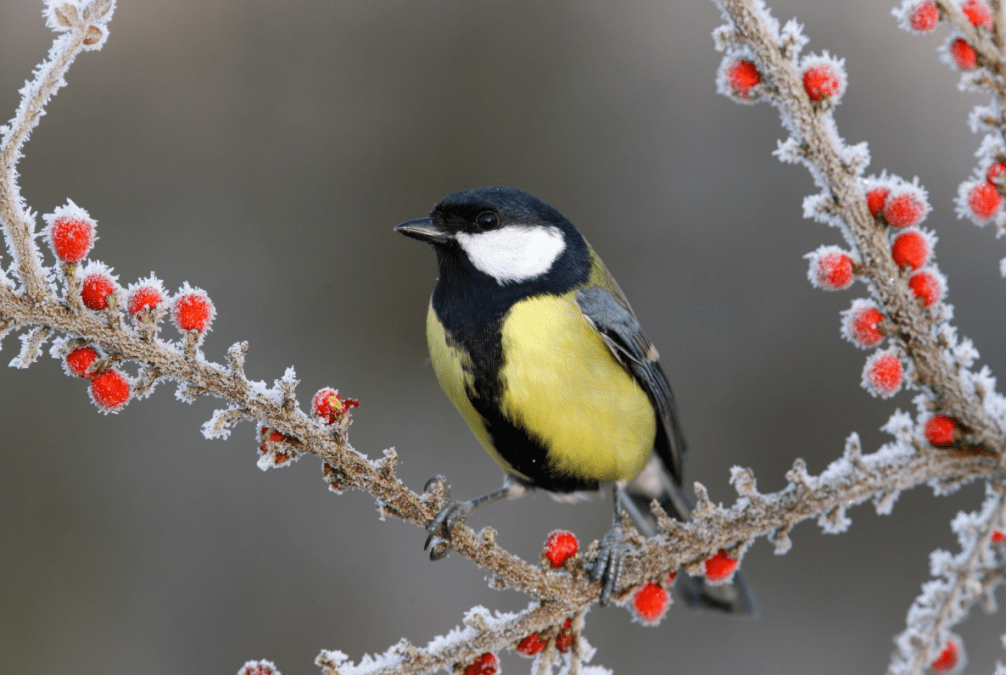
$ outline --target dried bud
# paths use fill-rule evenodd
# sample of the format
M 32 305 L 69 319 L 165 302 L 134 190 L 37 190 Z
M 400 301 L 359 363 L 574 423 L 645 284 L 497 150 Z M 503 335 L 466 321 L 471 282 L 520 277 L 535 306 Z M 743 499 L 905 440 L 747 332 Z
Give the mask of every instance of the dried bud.
M 571 625 L 572 622 L 570 618 L 567 618 L 558 633 L 555 642 L 557 650 L 562 653 L 566 653 L 573 645 L 575 638 Z

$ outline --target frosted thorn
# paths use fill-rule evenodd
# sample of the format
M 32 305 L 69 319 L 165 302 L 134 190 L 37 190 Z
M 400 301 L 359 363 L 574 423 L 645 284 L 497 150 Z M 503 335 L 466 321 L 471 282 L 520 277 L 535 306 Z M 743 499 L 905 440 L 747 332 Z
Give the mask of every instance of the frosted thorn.
M 792 548 L 792 543 L 789 534 L 792 525 L 785 525 L 772 533 L 769 538 L 771 542 L 775 545 L 775 549 L 774 553 L 777 555 L 782 555 L 788 552 Z
M 748 468 L 734 467 L 731 472 L 731 482 L 740 495 L 746 497 L 753 502 L 762 500 L 762 496 L 758 492 L 756 488 L 756 480 L 752 470 Z
M 22 347 L 19 353 L 10 363 L 10 367 L 23 369 L 29 367 L 38 357 L 41 353 L 41 348 L 51 332 L 51 329 L 47 327 L 37 327 L 32 329 L 21 337 Z
M 236 343 L 229 348 L 226 354 L 226 359 L 228 367 L 231 373 L 242 380 L 246 379 L 244 372 L 244 364 L 249 345 L 247 341 Z
M 793 467 L 786 475 L 787 480 L 791 483 L 797 486 L 802 490 L 806 490 L 810 489 L 809 482 L 809 475 L 807 471 L 805 461 L 801 458 L 797 458 L 794 462 Z
M 390 480 L 394 480 L 398 457 L 396 450 L 392 447 L 384 450 L 384 457 L 376 463 L 382 477 Z
M 860 439 L 857 433 L 854 432 L 847 438 L 845 447 L 844 458 L 852 464 L 857 469 L 862 469 L 862 449 Z
M 678 521 L 670 517 L 662 507 L 657 499 L 653 499 L 650 505 L 651 512 L 656 519 L 659 530 L 666 532 L 673 532 L 678 526 Z
M 716 508 L 709 498 L 707 489 L 700 482 L 695 482 L 694 486 L 697 502 L 692 514 L 693 521 L 705 520 L 715 513 Z

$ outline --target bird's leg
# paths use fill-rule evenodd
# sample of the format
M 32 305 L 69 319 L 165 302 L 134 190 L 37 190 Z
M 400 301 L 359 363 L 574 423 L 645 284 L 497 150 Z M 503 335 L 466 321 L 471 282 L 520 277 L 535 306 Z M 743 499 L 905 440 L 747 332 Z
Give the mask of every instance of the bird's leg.
M 608 533 L 604 536 L 598 549 L 593 565 L 589 571 L 589 576 L 592 581 L 601 583 L 602 587 L 599 601 L 602 606 L 609 604 L 611 597 L 619 582 L 622 572 L 626 549 L 625 537 L 622 526 L 623 491 L 624 487 L 621 481 L 614 485 L 614 514 L 612 526 Z
M 453 528 L 466 523 L 472 512 L 479 507 L 503 499 L 519 497 L 525 493 L 526 487 L 508 474 L 502 487 L 480 497 L 466 501 L 451 500 L 446 505 L 426 527 L 429 534 L 424 546 L 424 550 L 428 549 L 435 538 L 439 538 L 444 541 L 434 546 L 430 553 L 431 560 L 437 560 L 445 557 L 450 548 L 446 545 L 451 541 Z

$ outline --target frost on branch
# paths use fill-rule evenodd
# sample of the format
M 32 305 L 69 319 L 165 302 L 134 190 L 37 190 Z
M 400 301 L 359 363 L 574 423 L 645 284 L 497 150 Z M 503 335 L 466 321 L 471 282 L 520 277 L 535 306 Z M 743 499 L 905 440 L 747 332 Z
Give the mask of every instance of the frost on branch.
M 993 546 L 993 533 L 1006 527 L 1006 502 L 1003 498 L 1003 484 L 989 482 L 986 487 L 986 499 L 980 511 L 966 514 L 962 512 L 951 523 L 961 549 L 956 555 L 937 549 L 931 554 L 930 565 L 934 579 L 925 583 L 921 594 L 909 609 L 906 629 L 896 639 L 897 648 L 893 656 L 889 671 L 891 675 L 910 675 L 918 672 L 928 665 L 943 659 L 947 666 L 945 672 L 963 662 L 960 638 L 951 634 L 949 630 L 966 618 L 970 607 L 977 602 L 984 602 L 986 611 L 996 611 L 994 591 L 1002 581 L 1006 562 L 999 547 Z M 957 649 L 945 650 L 953 642 L 957 642 Z

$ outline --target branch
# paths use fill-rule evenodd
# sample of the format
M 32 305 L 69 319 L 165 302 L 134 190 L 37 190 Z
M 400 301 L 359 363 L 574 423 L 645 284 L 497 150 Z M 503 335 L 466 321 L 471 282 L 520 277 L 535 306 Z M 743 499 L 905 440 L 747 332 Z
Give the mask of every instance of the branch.
M 911 674 L 920 672 L 932 662 L 951 639 L 950 629 L 965 618 L 971 606 L 984 598 L 990 611 L 995 609 L 994 590 L 1003 581 L 1004 563 L 993 548 L 993 533 L 1003 527 L 1006 519 L 1006 487 L 999 481 L 987 485 L 987 498 L 980 512 L 969 514 L 959 513 L 952 525 L 963 549 L 956 557 L 943 550 L 934 551 L 931 557 L 932 574 L 940 578 L 923 584 L 923 592 L 914 602 L 908 613 L 907 627 L 895 640 L 898 648 L 893 656 L 889 671 L 891 675 Z

